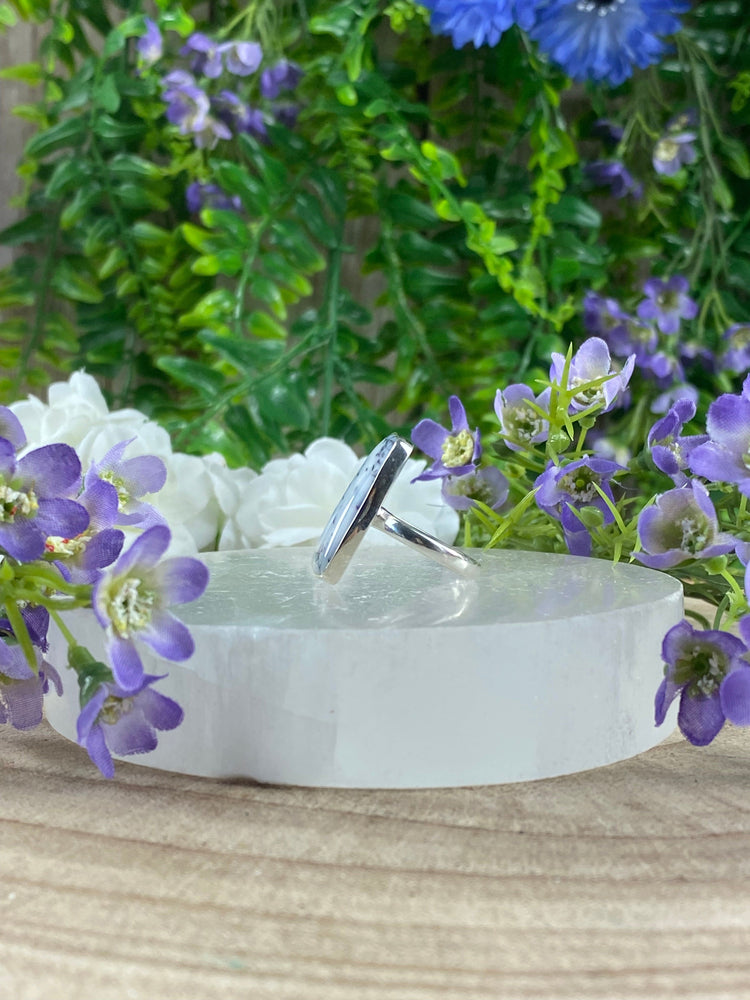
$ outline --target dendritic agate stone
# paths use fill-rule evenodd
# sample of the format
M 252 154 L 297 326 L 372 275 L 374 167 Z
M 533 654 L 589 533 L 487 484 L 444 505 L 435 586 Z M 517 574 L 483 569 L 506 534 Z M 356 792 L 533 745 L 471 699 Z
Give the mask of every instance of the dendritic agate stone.
M 535 779 L 591 768 L 621 760 L 654 746 L 669 733 L 669 726 L 654 728 L 653 698 L 662 676 L 661 645 L 664 633 L 682 617 L 682 587 L 670 576 L 632 565 L 542 553 L 491 551 L 480 554 L 482 569 L 470 579 L 457 579 L 434 563 L 396 545 L 363 551 L 337 587 L 313 577 L 309 547 L 207 554 L 212 579 L 202 600 L 178 609 L 194 633 L 196 653 L 186 664 L 165 663 L 142 646 L 146 671 L 170 674 L 159 689 L 182 703 L 186 719 L 178 730 L 161 734 L 156 752 L 128 759 L 135 763 L 206 776 L 247 776 L 265 782 L 318 786 L 402 788 L 486 784 Z M 70 675 L 63 698 L 48 697 L 48 719 L 59 732 L 74 739 L 78 688 Z M 77 611 L 66 618 L 80 642 L 102 655 L 102 635 L 91 613 Z M 57 636 L 48 657 L 52 663 L 65 663 L 65 648 Z

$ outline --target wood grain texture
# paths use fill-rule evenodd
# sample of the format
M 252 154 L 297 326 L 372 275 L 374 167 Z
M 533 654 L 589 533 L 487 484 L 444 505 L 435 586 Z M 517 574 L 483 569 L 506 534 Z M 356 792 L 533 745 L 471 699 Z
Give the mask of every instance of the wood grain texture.
M 16 171 L 20 161 L 25 143 L 34 131 L 34 126 L 12 114 L 12 109 L 18 105 L 32 102 L 39 97 L 38 91 L 23 83 L 7 80 L 0 80 L 0 230 L 19 219 L 19 211 L 10 202 L 22 192 L 23 184 Z M 39 27 L 26 23 L 20 23 L 0 36 L 0 69 L 37 60 L 37 47 L 41 36 Z M 8 265 L 12 258 L 11 247 L 0 247 L 0 267 Z
M 675 738 L 629 762 L 578 775 L 524 784 L 439 791 L 391 792 L 298 789 L 196 779 L 120 763 L 114 783 L 100 779 L 82 752 L 45 726 L 30 733 L 0 731 L 0 996 L 5 1000 L 412 1000 L 656 1000 L 745 1000 L 750 994 L 750 741 L 743 731 L 727 729 L 710 748 L 698 750 Z

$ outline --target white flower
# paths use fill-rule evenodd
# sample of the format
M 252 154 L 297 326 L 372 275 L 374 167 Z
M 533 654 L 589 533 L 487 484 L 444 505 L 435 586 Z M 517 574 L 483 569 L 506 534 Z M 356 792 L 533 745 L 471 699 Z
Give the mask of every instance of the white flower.
M 221 547 L 228 548 L 229 542 L 238 540 L 250 547 L 290 546 L 316 543 L 331 513 L 363 460 L 346 443 L 328 438 L 321 438 L 313 442 L 304 453 L 269 462 L 258 477 L 248 484 L 236 513 L 225 529 L 225 540 Z M 389 492 L 386 505 L 392 513 L 448 543 L 455 539 L 458 529 L 458 514 L 442 501 L 439 480 L 414 483 L 409 482 L 424 469 L 425 462 L 409 459 Z M 390 543 L 381 532 L 368 532 L 366 544 Z
M 107 404 L 95 379 L 82 371 L 72 374 L 67 382 L 52 383 L 48 390 L 49 405 L 45 406 L 35 397 L 29 396 L 27 400 L 13 403 L 10 407 L 24 426 L 29 446 L 61 442 L 77 448 L 83 438 L 93 426 L 101 422 L 108 414 Z

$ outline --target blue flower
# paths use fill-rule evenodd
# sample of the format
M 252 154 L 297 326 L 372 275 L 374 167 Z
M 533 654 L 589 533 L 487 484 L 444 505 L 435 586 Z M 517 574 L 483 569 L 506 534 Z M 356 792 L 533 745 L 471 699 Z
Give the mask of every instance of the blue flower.
M 619 199 L 629 195 L 638 200 L 643 196 L 643 185 L 632 176 L 625 164 L 618 160 L 595 160 L 584 165 L 584 175 L 594 184 L 601 187 L 609 187 L 613 197 Z
M 539 44 L 541 50 L 562 67 L 569 76 L 578 81 L 590 80 L 617 86 L 632 75 L 634 66 L 643 68 L 659 60 L 667 49 L 660 36 L 671 35 L 680 29 L 680 23 L 676 15 L 689 9 L 689 0 L 539 0 L 536 11 L 536 19 L 530 34 Z
M 449 410 L 452 424 L 451 431 L 428 418 L 420 421 L 412 431 L 412 442 L 422 451 L 433 459 L 433 464 L 412 481 L 428 480 L 452 476 L 462 476 L 474 473 L 481 454 L 480 431 L 477 429 L 472 433 L 469 427 L 465 409 L 458 396 L 450 396 L 449 401 Z
M 107 648 L 116 683 L 124 690 L 135 691 L 143 681 L 143 666 L 135 645 L 135 639 L 145 642 L 160 656 L 175 661 L 187 660 L 193 653 L 194 643 L 187 627 L 169 612 L 169 606 L 193 601 L 202 594 L 208 582 L 208 570 L 199 560 L 188 557 L 172 557 L 158 563 L 170 543 L 170 531 L 165 525 L 154 525 L 143 532 L 110 569 L 95 583 L 92 599 L 93 610 L 99 622 L 107 632 Z
M 422 0 L 422 5 L 432 12 L 431 27 L 436 33 L 451 35 L 454 48 L 458 49 L 471 42 L 476 49 L 485 44 L 495 46 L 504 32 L 515 23 L 528 31 L 534 21 L 534 2 L 530 0 Z
M 509 492 L 509 482 L 500 470 L 493 466 L 460 476 L 446 476 L 442 482 L 442 495 L 445 502 L 456 510 L 469 510 L 479 501 L 496 510 L 505 505 Z
M 183 721 L 183 710 L 176 702 L 153 689 L 152 685 L 164 676 L 143 674 L 135 688 L 125 690 L 113 680 L 102 682 L 82 708 L 77 721 L 78 743 L 85 747 L 92 761 L 106 778 L 114 777 L 113 753 L 122 756 L 149 752 L 156 748 L 158 741 L 156 731 L 173 730 Z
M 680 697 L 678 724 L 683 735 L 694 745 L 703 746 L 711 742 L 722 728 L 726 719 L 736 725 L 750 725 L 750 669 L 744 658 L 748 649 L 743 641 L 732 634 L 719 630 L 696 630 L 684 620 L 669 630 L 663 641 L 662 657 L 666 665 L 665 676 L 655 697 L 655 721 L 658 726 L 664 722 L 668 708 L 676 696 Z M 747 626 L 744 618 L 740 623 L 741 636 L 747 641 Z
M 622 466 L 606 459 L 586 456 L 561 468 L 550 463 L 534 484 L 537 489 L 535 499 L 538 507 L 548 515 L 560 521 L 570 553 L 574 555 L 591 556 L 592 542 L 587 529 L 575 512 L 588 507 L 598 508 L 605 524 L 613 523 L 614 517 L 609 506 L 598 490 L 614 505 L 614 498 L 609 481 L 616 472 L 624 471 Z
M 136 44 L 139 66 L 145 68 L 152 66 L 162 57 L 163 51 L 163 39 L 158 25 L 151 19 L 146 16 L 145 21 L 146 32 L 138 39 Z
M 682 426 L 694 417 L 696 410 L 696 402 L 690 398 L 682 397 L 676 400 L 665 415 L 653 425 L 648 434 L 648 443 L 654 463 L 658 469 L 671 477 L 677 486 L 683 486 L 688 482 L 684 471 L 689 465 L 689 457 L 692 451 L 709 440 L 708 435 L 699 435 L 681 436 Z

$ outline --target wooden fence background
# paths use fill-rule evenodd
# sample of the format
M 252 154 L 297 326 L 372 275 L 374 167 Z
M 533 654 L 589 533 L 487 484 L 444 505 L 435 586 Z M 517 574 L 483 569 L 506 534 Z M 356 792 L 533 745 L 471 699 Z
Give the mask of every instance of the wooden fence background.
M 24 143 L 33 131 L 33 126 L 10 113 L 15 105 L 31 102 L 33 93 L 26 84 L 0 79 L 0 229 L 18 219 L 19 212 L 11 206 L 10 202 L 22 189 L 22 184 L 16 173 L 17 166 L 22 154 Z M 0 68 L 33 61 L 36 57 L 39 28 L 26 23 L 20 23 L 0 35 Z M 10 262 L 10 248 L 0 246 L 0 268 Z

